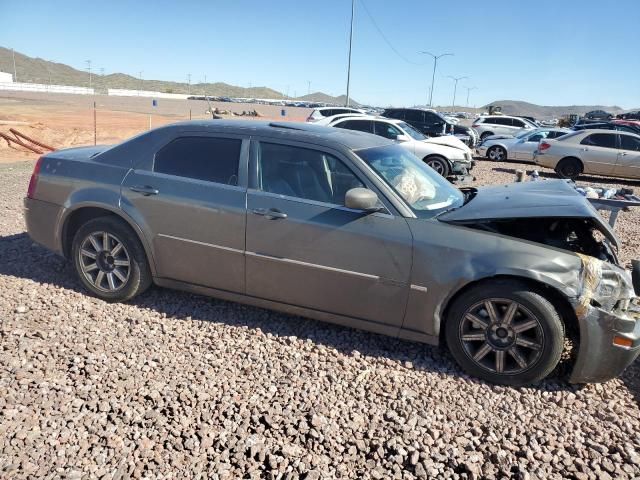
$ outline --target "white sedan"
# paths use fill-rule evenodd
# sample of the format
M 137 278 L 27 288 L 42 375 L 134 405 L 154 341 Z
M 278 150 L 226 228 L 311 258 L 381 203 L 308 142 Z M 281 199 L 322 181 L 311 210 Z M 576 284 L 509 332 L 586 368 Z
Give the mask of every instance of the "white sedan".
M 504 135 L 495 135 L 487 137 L 476 148 L 476 155 L 495 161 L 516 160 L 534 162 L 534 154 L 538 146 L 539 141 L 546 139 L 552 139 L 560 137 L 572 131 L 564 128 L 540 128 L 533 130 L 525 130 L 516 136 Z
M 470 149 L 464 143 L 454 136 L 444 136 L 429 138 L 402 120 L 398 120 L 382 117 L 357 115 L 349 117 L 336 119 L 330 126 L 370 133 L 400 142 L 402 146 L 422 160 L 445 178 L 454 175 L 467 175 L 473 166 L 472 154 Z

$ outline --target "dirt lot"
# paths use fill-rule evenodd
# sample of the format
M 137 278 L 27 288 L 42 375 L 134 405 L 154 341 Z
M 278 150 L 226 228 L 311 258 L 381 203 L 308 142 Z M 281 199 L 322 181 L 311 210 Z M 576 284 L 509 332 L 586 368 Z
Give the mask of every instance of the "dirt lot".
M 158 99 L 158 105 L 153 107 L 151 98 L 128 97 L 90 96 L 25 92 L 0 92 L 0 132 L 8 134 L 11 127 L 32 138 L 55 148 L 94 144 L 94 119 L 93 102 L 96 101 L 96 144 L 116 143 L 148 129 L 169 123 L 192 119 L 205 119 L 212 118 L 206 113 L 208 106 L 206 101 Z M 310 109 L 261 105 L 211 102 L 212 107 L 230 113 L 221 116 L 228 118 L 242 118 L 232 114 L 256 110 L 260 115 L 259 119 L 271 119 L 291 121 L 302 121 L 309 115 Z M 20 146 L 10 146 L 0 137 L 0 162 L 12 162 L 22 159 L 35 159 L 38 155 Z M 286 115 L 281 115 L 284 108 Z
M 444 350 L 198 296 L 155 288 L 129 304 L 108 304 L 85 294 L 68 263 L 31 242 L 23 230 L 22 203 L 32 162 L 0 165 L 0 392 L 0 477 L 5 478 L 289 478 L 442 478 L 619 479 L 640 477 L 640 362 L 636 362 L 619 378 L 601 385 L 572 386 L 557 374 L 533 388 L 507 388 L 490 385 L 464 375 Z M 640 212 L 622 213 L 618 228 L 624 244 L 623 259 L 640 257 Z M 479 184 L 509 182 L 520 164 L 481 162 L 476 171 Z M 80 114 L 69 119 L 69 129 L 82 122 Z M 130 115 L 125 131 L 143 118 Z M 619 185 L 602 179 L 587 179 L 600 185 Z

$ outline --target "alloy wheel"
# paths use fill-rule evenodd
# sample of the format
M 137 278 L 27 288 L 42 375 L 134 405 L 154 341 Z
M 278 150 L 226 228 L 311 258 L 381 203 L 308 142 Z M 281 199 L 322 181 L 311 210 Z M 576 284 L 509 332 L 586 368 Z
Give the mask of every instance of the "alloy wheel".
M 503 161 L 505 158 L 505 153 L 503 149 L 499 147 L 494 147 L 489 150 L 489 158 L 494 161 Z
M 529 369 L 537 363 L 542 354 L 544 343 L 544 338 L 541 324 L 537 317 L 519 303 L 510 299 L 490 298 L 477 303 L 466 311 L 460 324 L 459 333 L 461 342 L 466 353 L 472 360 L 476 364 L 482 368 L 493 373 L 508 375 L 516 375 Z
M 105 292 L 116 292 L 126 285 L 131 273 L 131 261 L 128 253 L 123 243 L 111 233 L 101 231 L 91 233 L 84 239 L 78 252 L 80 266 L 85 279 L 98 289 Z
M 444 166 L 442 162 L 437 160 L 433 160 L 428 162 L 428 165 L 438 173 L 438 174 L 443 175 L 444 171 Z

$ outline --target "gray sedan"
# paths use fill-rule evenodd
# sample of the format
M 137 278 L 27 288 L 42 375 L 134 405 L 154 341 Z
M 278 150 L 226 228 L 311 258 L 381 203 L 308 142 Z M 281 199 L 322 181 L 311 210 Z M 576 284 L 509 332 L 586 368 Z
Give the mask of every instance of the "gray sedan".
M 571 132 L 573 130 L 562 128 L 539 128 L 541 129 L 527 130 L 522 132 L 516 136 L 502 135 L 493 135 L 484 139 L 476 149 L 476 155 L 496 161 L 515 160 L 534 162 L 534 155 L 540 141 L 547 138 L 552 139 L 557 138 Z
M 490 381 L 512 385 L 528 384 L 545 378 L 558 364 L 566 337 L 576 334 L 580 339 L 570 380 L 574 382 L 604 381 L 618 374 L 640 354 L 640 327 L 633 284 L 640 289 L 640 275 L 631 276 L 617 261 L 618 239 L 600 216 L 571 185 L 561 180 L 458 190 L 404 148 L 391 141 L 370 134 L 305 124 L 202 120 L 161 127 L 115 146 L 77 148 L 48 153 L 37 162 L 25 201 L 27 230 L 33 240 L 70 259 L 85 290 L 107 301 L 126 301 L 140 294 L 153 283 L 430 344 L 446 343 L 456 360 L 468 373 Z

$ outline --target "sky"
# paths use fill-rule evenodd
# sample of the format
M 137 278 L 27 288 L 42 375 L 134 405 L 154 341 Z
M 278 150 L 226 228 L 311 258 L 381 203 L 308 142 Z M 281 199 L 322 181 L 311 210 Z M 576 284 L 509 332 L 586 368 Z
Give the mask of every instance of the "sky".
M 479 0 L 355 0 L 355 9 L 350 94 L 358 102 L 381 106 L 426 104 L 431 83 L 433 60 L 419 51 L 455 54 L 439 60 L 435 83 L 433 104 L 445 106 L 453 102 L 454 82 L 448 76 L 469 77 L 458 82 L 456 105 L 465 106 L 469 87 L 469 106 L 480 106 L 496 100 L 519 100 L 545 105 L 603 104 L 632 108 L 640 107 L 640 0 L 537 0 L 533 1 Z M 351 0 L 307 0 L 111 1 L 93 2 L 69 0 L 65 1 L 0 0 L 0 46 L 84 69 L 88 58 L 97 71 L 103 67 L 106 73 L 122 72 L 148 79 L 185 81 L 189 72 L 193 83 L 219 81 L 241 86 L 267 86 L 292 96 L 306 94 L 309 88 L 336 96 L 346 92 Z

